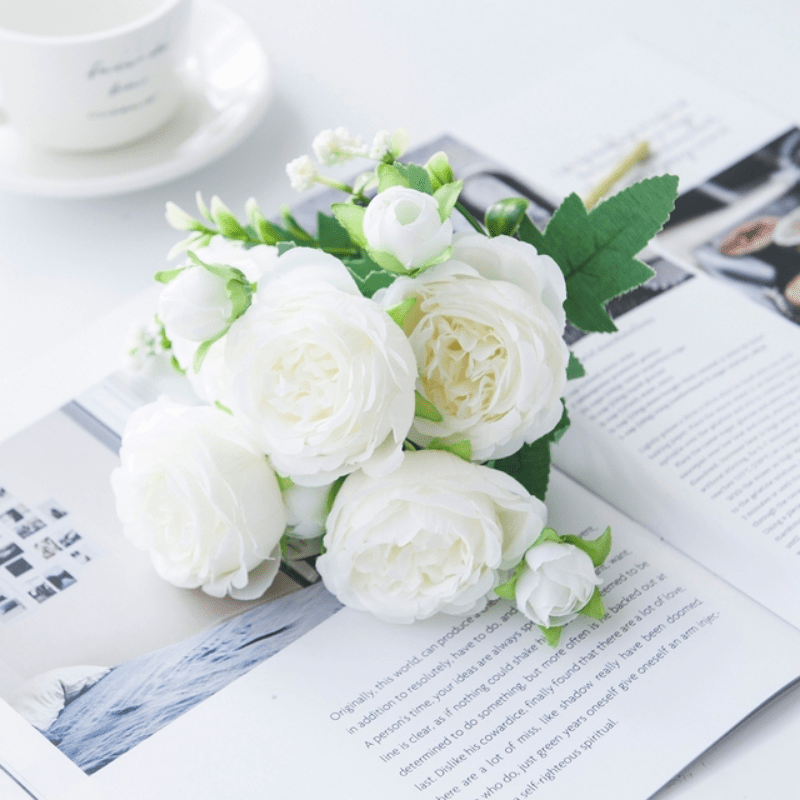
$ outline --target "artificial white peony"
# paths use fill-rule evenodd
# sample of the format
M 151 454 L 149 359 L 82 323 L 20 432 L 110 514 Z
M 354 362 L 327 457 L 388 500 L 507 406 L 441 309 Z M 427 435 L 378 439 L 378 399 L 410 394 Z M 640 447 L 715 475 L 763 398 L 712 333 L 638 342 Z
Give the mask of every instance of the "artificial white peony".
M 282 255 L 275 270 L 261 281 L 254 303 L 226 334 L 225 362 L 231 388 L 230 407 L 270 458 L 276 470 L 301 485 L 323 485 L 360 468 L 375 475 L 394 470 L 403 458 L 402 445 L 414 418 L 416 365 L 407 337 L 379 305 L 363 297 L 345 266 L 336 258 L 313 248 L 295 248 Z
M 163 399 L 135 411 L 126 427 L 120 453 L 121 465 L 111 476 L 123 532 L 137 548 L 148 552 L 158 574 L 175 585 L 190 588 L 199 587 L 216 598 L 228 594 L 237 599 L 250 599 L 260 596 L 272 582 L 280 564 L 279 542 L 287 522 L 277 478 L 264 456 L 252 447 L 231 415 L 213 408 L 184 406 Z
M 387 621 L 408 623 L 440 613 L 469 614 L 484 608 L 488 594 L 505 576 L 502 572 L 515 566 L 544 528 L 547 508 L 518 482 L 502 472 L 461 460 L 448 452 L 430 450 L 407 453 L 401 467 L 378 480 L 360 471 L 349 476 L 341 487 L 328 518 L 324 553 L 316 563 L 327 588 L 344 604 L 360 610 L 366 610 Z
M 516 583 L 515 592 L 517 607 L 527 617 L 538 625 L 548 628 L 567 624 L 578 616 L 578 611 L 588 604 L 596 588 L 602 581 L 596 574 L 594 565 L 589 555 L 572 544 L 546 541 L 531 548 L 525 555 L 526 564 Z
M 440 422 L 417 418 L 409 438 L 423 447 L 436 437 L 449 444 L 469 439 L 474 461 L 506 457 L 551 431 L 561 418 L 569 352 L 563 340 L 565 285 L 561 271 L 548 256 L 539 256 L 533 247 L 508 237 L 468 236 L 457 239 L 452 259 L 435 266 L 415 278 L 399 277 L 379 299 L 386 309 L 414 296 L 419 301 L 406 316 L 403 327 L 414 349 L 420 374 L 417 388 L 443 415 Z
M 408 270 L 416 269 L 440 255 L 452 243 L 452 223 L 449 217 L 445 220 L 441 220 L 437 201 L 431 195 L 409 188 L 395 186 L 377 194 L 369 203 L 363 218 L 363 231 L 370 248 L 391 254 Z

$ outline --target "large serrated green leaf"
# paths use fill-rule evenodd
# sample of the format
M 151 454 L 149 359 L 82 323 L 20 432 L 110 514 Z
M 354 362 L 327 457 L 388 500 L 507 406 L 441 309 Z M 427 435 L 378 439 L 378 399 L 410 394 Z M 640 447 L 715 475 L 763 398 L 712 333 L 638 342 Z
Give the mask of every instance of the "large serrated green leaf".
M 665 175 L 644 180 L 623 190 L 588 213 L 577 194 L 567 197 L 552 217 L 537 247 L 540 253 L 547 253 L 557 262 L 565 275 L 568 295 L 564 308 L 570 322 L 583 331 L 611 332 L 617 329 L 604 307 L 607 301 L 645 282 L 653 274 L 649 267 L 634 258 L 661 228 L 674 207 L 678 181 L 677 176 Z
M 327 252 L 336 255 L 355 254 L 357 249 L 344 226 L 334 217 L 318 212 L 317 221 L 317 235 L 321 248 Z
M 394 166 L 397 170 L 406 180 L 410 188 L 429 194 L 433 194 L 432 182 L 428 173 L 424 167 L 414 164 L 405 164 L 395 163 Z
M 365 254 L 358 258 L 343 259 L 346 265 L 356 281 L 363 297 L 371 298 L 379 289 L 387 287 L 395 280 L 396 276 L 380 268 L 380 267 Z

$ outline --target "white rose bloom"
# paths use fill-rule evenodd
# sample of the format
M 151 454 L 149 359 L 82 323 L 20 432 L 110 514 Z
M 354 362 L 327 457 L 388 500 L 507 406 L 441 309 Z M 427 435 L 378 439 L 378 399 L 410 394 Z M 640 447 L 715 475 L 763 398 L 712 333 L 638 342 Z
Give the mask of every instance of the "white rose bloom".
M 588 554 L 571 544 L 552 542 L 542 542 L 529 550 L 525 556 L 526 566 L 517 581 L 515 591 L 517 607 L 527 617 L 538 625 L 548 628 L 567 624 L 578 616 L 578 611 L 588 603 L 597 587 L 602 583 Z
M 407 623 L 439 613 L 468 614 L 482 609 L 492 591 L 538 537 L 546 521 L 546 507 L 506 473 L 467 462 L 447 452 L 430 450 L 407 453 L 402 465 L 391 474 L 377 480 L 359 471 L 349 476 L 338 493 L 327 522 L 324 553 L 316 562 L 327 588 L 347 606 L 369 611 L 384 620 Z
M 532 247 L 506 237 L 487 238 L 479 235 L 465 237 L 456 242 L 453 259 L 431 268 L 415 278 L 399 277 L 379 299 L 387 309 L 410 297 L 418 297 L 418 304 L 408 313 L 403 326 L 414 349 L 420 374 L 417 388 L 444 417 L 439 423 L 416 417 L 410 439 L 424 446 L 437 437 L 450 444 L 466 439 L 470 441 L 474 461 L 506 457 L 551 431 L 560 420 L 569 352 L 562 338 L 565 319 L 562 304 L 566 295 L 562 274 L 551 258 L 538 256 Z M 454 258 L 470 258 L 470 265 Z
M 279 541 L 285 528 L 286 517 L 278 482 L 264 455 L 254 450 L 231 415 L 209 407 L 190 407 L 162 400 L 139 409 L 131 416 L 123 438 L 120 467 L 112 473 L 112 484 L 124 533 L 136 547 L 149 553 L 157 573 L 176 586 L 201 589 L 216 598 L 228 594 L 238 599 L 251 599 L 262 595 L 274 578 L 280 563 Z
M 294 248 L 280 258 L 276 270 L 260 282 L 257 296 L 246 314 L 227 333 L 225 359 L 231 387 L 230 405 L 259 445 L 269 455 L 277 471 L 301 485 L 323 485 L 359 468 L 381 475 L 397 466 L 403 458 L 402 446 L 414 416 L 416 365 L 408 340 L 391 318 L 375 303 L 363 297 L 345 266 L 336 258 L 313 248 Z
M 158 306 L 158 317 L 164 325 L 168 338 L 180 338 L 199 343 L 212 338 L 224 330 L 228 325 L 233 309 L 232 303 L 225 289 L 225 281 L 202 267 L 198 266 L 189 266 L 161 290 Z
M 368 205 L 363 220 L 363 230 L 370 248 L 389 253 L 409 270 L 417 268 L 439 255 L 451 244 L 453 231 L 451 219 L 441 220 L 437 201 L 431 195 L 409 188 L 395 186 L 377 194 Z

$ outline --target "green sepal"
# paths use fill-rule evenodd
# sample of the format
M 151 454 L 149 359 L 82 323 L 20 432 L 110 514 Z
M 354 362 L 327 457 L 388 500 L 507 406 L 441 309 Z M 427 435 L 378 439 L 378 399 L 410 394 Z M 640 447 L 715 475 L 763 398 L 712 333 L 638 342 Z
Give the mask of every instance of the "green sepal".
M 430 195 L 434 194 L 430 177 L 427 171 L 424 167 L 414 164 L 405 164 L 395 163 L 394 167 L 401 175 L 405 179 L 407 187 Z
M 293 216 L 288 206 L 284 204 L 281 207 L 281 217 L 287 231 L 298 244 L 314 247 L 318 246 L 315 238 L 303 228 L 299 224 Z
M 455 180 L 453 171 L 450 165 L 448 157 L 444 151 L 440 151 L 431 156 L 425 165 L 425 168 L 428 173 L 434 193 L 442 186 L 446 184 L 451 183 Z
M 519 578 L 526 567 L 527 563 L 523 557 L 516 566 L 511 578 L 493 590 L 500 597 L 512 601 L 516 601 L 516 585 Z
M 179 375 L 184 376 L 186 375 L 186 370 L 181 366 L 176 357 L 173 354 L 170 360 L 170 363 L 172 367 Z
M 490 236 L 506 235 L 511 236 L 515 234 L 526 215 L 530 202 L 524 198 L 517 197 L 499 200 L 491 205 L 485 213 L 484 222 Z
M 453 250 L 453 246 L 448 246 L 439 253 L 438 255 L 427 261 L 422 265 L 411 271 L 415 276 L 440 263 L 442 263 L 448 260 L 452 257 Z
M 463 440 L 453 443 L 445 443 L 443 439 L 433 438 L 427 445 L 427 449 L 449 452 L 470 463 L 472 455 L 471 444 L 469 440 Z
M 376 172 L 378 179 L 378 193 L 382 192 L 389 188 L 396 186 L 410 188 L 410 183 L 407 177 L 405 177 L 398 167 L 398 165 L 383 162 L 377 165 Z
M 434 405 L 418 391 L 415 390 L 415 416 L 424 419 L 435 422 L 441 422 L 443 419 L 442 415 Z
M 225 326 L 227 327 L 215 336 L 201 343 L 195 352 L 193 360 L 193 368 L 195 373 L 199 372 L 204 361 L 212 345 L 221 339 L 229 330 L 229 326 Z
M 363 220 L 366 209 L 362 206 L 357 205 L 350 203 L 335 203 L 331 205 L 331 210 L 335 218 L 341 226 L 347 233 L 351 241 L 359 247 L 363 248 L 367 248 L 367 241 L 363 229 Z
M 275 476 L 277 480 L 279 487 L 280 491 L 283 492 L 295 485 L 294 481 L 289 477 L 280 475 L 279 473 L 275 472 Z
M 409 275 L 416 272 L 416 268 L 408 268 L 404 265 L 393 255 L 384 251 L 374 250 L 368 247 L 367 251 L 370 259 L 382 269 L 393 274 Z
M 566 372 L 567 380 L 572 380 L 584 377 L 586 373 L 585 369 L 579 360 L 574 354 L 573 352 L 570 352 L 569 359 Z
M 218 227 L 220 234 L 226 238 L 236 240 L 245 240 L 249 238 L 247 232 L 228 208 L 215 196 L 211 202 L 210 216 Z
M 317 234 L 320 247 L 325 251 L 337 256 L 356 255 L 358 251 L 347 229 L 334 217 L 319 212 L 317 218 Z
M 596 568 L 603 564 L 611 550 L 612 543 L 611 528 L 607 527 L 605 531 L 600 536 L 593 540 L 585 540 L 578 536 L 568 535 L 561 538 L 564 542 L 573 545 L 587 554 L 591 559 L 593 564 Z
M 188 251 L 187 255 L 196 265 L 201 267 L 225 282 L 225 290 L 232 304 L 232 310 L 227 322 L 230 324 L 243 315 L 250 305 L 252 300 L 252 286 L 242 271 L 237 268 L 220 264 L 211 264 L 204 262 L 192 251 Z
M 214 400 L 214 406 L 218 409 L 230 415 L 233 415 L 233 411 L 218 400 Z
M 347 476 L 341 476 L 335 480 L 332 484 L 326 499 L 325 510 L 325 514 L 326 518 L 330 514 L 336 498 Z
M 267 245 L 275 245 L 279 242 L 283 241 L 285 236 L 283 232 L 269 222 L 263 215 L 260 209 L 253 202 L 248 209 L 249 220 L 255 234 L 259 241 Z
M 285 535 L 280 538 L 279 543 L 281 558 L 282 561 L 288 561 L 288 537 L 289 536 Z
M 346 266 L 356 281 L 360 291 L 364 297 L 371 298 L 379 289 L 387 287 L 393 283 L 396 276 L 382 269 L 366 254 L 362 254 L 359 258 L 343 260 Z
M 564 306 L 569 321 L 583 331 L 613 332 L 617 329 L 604 306 L 607 301 L 643 283 L 653 275 L 652 270 L 635 257 L 661 228 L 672 210 L 677 192 L 678 178 L 670 174 L 644 180 L 623 190 L 588 212 L 576 193 L 567 197 L 553 215 L 543 235 L 543 245 L 536 250 L 552 257 L 564 273 L 567 286 L 567 299 Z
M 560 536 L 553 528 L 545 527 L 532 545 L 529 550 L 545 542 L 562 543 L 564 537 Z
M 186 270 L 186 266 L 173 269 L 160 271 L 155 274 L 154 279 L 163 284 L 168 284 L 173 280 L 181 273 Z
M 602 620 L 605 615 L 605 609 L 603 604 L 602 597 L 598 587 L 595 587 L 594 591 L 587 604 L 578 610 L 578 614 L 598 620 Z
M 402 329 L 407 315 L 416 304 L 418 297 L 412 296 L 387 310 L 387 312 L 390 316 L 401 329 Z
M 439 215 L 442 222 L 448 219 L 451 215 L 463 188 L 463 181 L 458 181 L 441 185 L 433 194 L 434 198 L 437 202 L 439 210 Z
M 548 645 L 554 648 L 558 645 L 564 626 L 557 626 L 548 628 L 540 625 L 539 627 L 545 638 Z

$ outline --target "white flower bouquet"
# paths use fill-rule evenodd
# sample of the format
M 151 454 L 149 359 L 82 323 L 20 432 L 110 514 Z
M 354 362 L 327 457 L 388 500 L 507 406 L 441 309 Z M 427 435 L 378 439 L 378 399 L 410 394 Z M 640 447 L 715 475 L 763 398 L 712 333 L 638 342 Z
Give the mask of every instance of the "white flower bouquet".
M 134 413 L 123 437 L 121 465 L 112 478 L 125 535 L 150 554 L 157 573 L 176 585 L 243 599 L 257 598 L 270 586 L 292 539 L 319 553 L 316 566 L 325 584 L 343 603 L 390 621 L 408 623 L 440 613 L 463 615 L 479 611 L 491 599 L 508 598 L 556 644 L 563 626 L 579 615 L 604 617 L 596 569 L 611 550 L 610 531 L 591 541 L 549 529 L 545 502 L 551 447 L 569 425 L 563 398 L 566 382 L 584 373 L 562 338 L 567 320 L 582 331 L 615 331 L 604 303 L 648 279 L 652 272 L 634 257 L 660 228 L 672 209 L 678 181 L 670 175 L 646 180 L 621 192 L 589 213 L 574 194 L 565 200 L 542 233 L 526 215 L 527 201 L 518 197 L 494 203 L 479 221 L 458 200 L 463 187 L 442 151 L 422 165 L 401 162 L 407 136 L 381 132 L 370 146 L 341 129 L 321 133 L 313 144 L 318 163 L 326 166 L 358 157 L 376 162 L 349 186 L 323 174 L 308 155 L 287 165 L 293 187 L 302 190 L 320 182 L 341 191 L 341 197 L 309 232 L 284 208 L 280 223 L 269 222 L 251 199 L 244 224 L 215 196 L 208 207 L 198 194 L 199 219 L 168 203 L 167 221 L 188 234 L 171 255 L 188 251 L 185 263 L 155 276 L 164 284 L 157 312 L 158 335 L 149 339 L 187 376 L 202 405 L 183 405 L 163 399 Z

